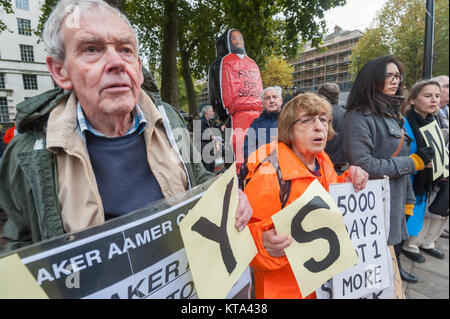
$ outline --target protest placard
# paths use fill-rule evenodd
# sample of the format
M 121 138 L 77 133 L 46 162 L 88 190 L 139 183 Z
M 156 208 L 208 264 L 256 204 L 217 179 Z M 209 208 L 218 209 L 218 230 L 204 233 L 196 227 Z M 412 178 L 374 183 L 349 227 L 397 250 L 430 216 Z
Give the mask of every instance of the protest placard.
M 164 299 L 198 298 L 178 225 L 204 193 L 210 182 L 190 190 L 177 198 L 159 201 L 140 210 L 112 220 L 102 225 L 79 232 L 65 235 L 21 249 L 16 252 L 21 264 L 28 270 L 35 282 L 16 292 L 11 298 L 24 298 L 33 285 L 38 285 L 49 298 L 143 299 L 147 298 Z M 250 273 L 243 273 L 235 286 L 249 291 L 251 282 Z M 0 258 L 0 264 L 12 265 L 7 259 L 12 255 Z M 234 291 L 225 297 L 231 298 L 242 291 Z M 1 274 L 11 277 L 11 271 Z M 0 293 L 6 287 L 0 283 Z M 249 295 L 244 293 L 239 296 Z M 18 284 L 20 278 L 16 278 Z
M 327 280 L 358 263 L 358 258 L 346 229 L 343 218 L 336 204 L 327 192 L 318 181 L 314 180 L 303 194 L 295 201 L 276 214 L 271 216 L 278 234 L 287 235 L 294 239 L 290 246 L 284 249 L 298 284 L 300 290 L 303 296 L 307 296 L 313 292 Z
M 234 163 L 227 171 L 210 186 L 208 190 L 180 223 L 181 233 L 199 298 L 224 298 L 258 252 L 252 237 L 248 228 L 240 232 L 235 227 L 236 220 L 235 216 L 238 204 L 236 166 Z
M 43 290 L 37 283 L 29 271 L 22 263 L 18 254 L 14 254 L 0 259 L 0 299 L 14 299 L 19 297 L 23 299 L 47 299 L 48 297 Z
M 449 149 L 446 147 L 444 138 L 437 122 L 434 121 L 429 124 L 425 126 L 420 128 L 420 131 L 425 140 L 427 146 L 429 146 L 433 148 L 435 152 L 435 155 L 432 160 L 433 170 L 433 180 L 435 180 L 441 176 L 445 177 L 449 177 Z
M 386 240 L 384 217 L 384 210 L 382 188 L 384 180 L 373 180 L 368 182 L 365 188 L 356 194 L 352 184 L 348 183 L 330 185 L 330 195 L 337 204 L 342 213 L 351 240 L 358 254 L 359 259 L 359 263 L 353 267 L 333 277 L 333 290 L 335 299 L 355 299 L 383 289 L 390 286 L 389 271 Z

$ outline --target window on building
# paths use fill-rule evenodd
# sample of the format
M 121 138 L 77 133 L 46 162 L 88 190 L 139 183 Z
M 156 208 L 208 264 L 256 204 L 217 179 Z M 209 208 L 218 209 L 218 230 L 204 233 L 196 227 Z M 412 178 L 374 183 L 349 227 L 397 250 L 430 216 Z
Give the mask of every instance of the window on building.
M 17 18 L 18 26 L 18 31 L 20 35 L 32 36 L 31 27 L 31 21 L 26 19 Z
M 0 97 L 0 122 L 9 122 L 9 115 L 7 99 L 6 97 Z
M 29 0 L 16 0 L 16 8 L 19 9 L 29 11 Z
M 4 74 L 0 73 L 0 89 L 4 89 L 6 88 L 5 83 L 5 78 Z
M 37 77 L 36 75 L 24 74 L 22 75 L 23 79 L 24 89 L 27 90 L 38 90 Z
M 20 45 L 20 48 L 21 60 L 25 62 L 34 62 L 34 55 L 33 46 L 27 45 Z

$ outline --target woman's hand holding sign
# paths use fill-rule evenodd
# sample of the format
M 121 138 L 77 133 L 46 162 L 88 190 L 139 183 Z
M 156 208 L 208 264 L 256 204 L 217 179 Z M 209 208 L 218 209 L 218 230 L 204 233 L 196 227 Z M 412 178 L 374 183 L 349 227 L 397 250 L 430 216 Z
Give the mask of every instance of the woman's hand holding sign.
M 249 221 L 252 216 L 253 212 L 253 211 L 248 201 L 247 196 L 242 190 L 238 189 L 238 193 L 239 199 L 238 207 L 236 213 L 236 222 L 235 226 L 238 231 L 242 231 L 245 227 Z
M 286 235 L 278 235 L 275 229 L 273 228 L 266 231 L 262 234 L 263 244 L 265 249 L 271 257 L 281 257 L 286 255 L 284 249 L 288 247 L 292 243 L 293 239 Z
M 355 192 L 359 192 L 361 190 L 365 188 L 366 184 L 369 179 L 369 177 L 368 173 L 358 166 L 350 166 L 348 170 L 348 174 L 346 178 L 346 182 L 350 182 L 354 185 Z

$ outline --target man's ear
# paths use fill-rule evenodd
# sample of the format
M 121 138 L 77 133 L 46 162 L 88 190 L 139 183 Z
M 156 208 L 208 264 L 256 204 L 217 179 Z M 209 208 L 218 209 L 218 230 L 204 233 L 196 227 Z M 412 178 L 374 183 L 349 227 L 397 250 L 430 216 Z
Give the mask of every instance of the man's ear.
M 53 78 L 57 85 L 66 90 L 70 90 L 73 89 L 72 81 L 70 80 L 63 62 L 59 61 L 56 61 L 53 57 L 49 56 L 47 56 L 46 60 L 47 66 Z

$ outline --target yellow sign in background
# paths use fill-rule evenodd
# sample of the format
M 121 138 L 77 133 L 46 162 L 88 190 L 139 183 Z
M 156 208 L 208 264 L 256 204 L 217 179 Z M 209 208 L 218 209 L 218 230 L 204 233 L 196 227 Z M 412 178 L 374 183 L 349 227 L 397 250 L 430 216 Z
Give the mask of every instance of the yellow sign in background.
M 445 141 L 442 134 L 437 122 L 434 121 L 429 124 L 425 126 L 420 128 L 420 131 L 425 140 L 426 144 L 434 149 L 435 155 L 432 160 L 433 166 L 433 180 L 435 180 L 442 175 L 444 178 L 449 176 L 449 153 L 448 149 L 445 145 Z
M 331 197 L 317 180 L 314 180 L 301 197 L 272 217 L 277 233 L 281 235 L 288 235 L 294 239 L 290 246 L 285 249 L 286 254 L 302 295 L 306 297 L 335 275 L 353 266 L 358 263 L 358 258 L 345 226 L 344 220 L 338 208 Z
M 236 220 L 235 216 L 238 205 L 238 184 L 235 163 L 220 177 L 213 183 L 194 207 L 180 223 L 180 230 L 188 258 L 191 271 L 199 298 L 223 299 L 246 269 L 253 258 L 257 254 L 257 250 L 248 227 L 239 233 L 235 226 Z

